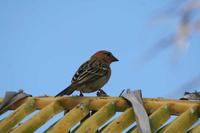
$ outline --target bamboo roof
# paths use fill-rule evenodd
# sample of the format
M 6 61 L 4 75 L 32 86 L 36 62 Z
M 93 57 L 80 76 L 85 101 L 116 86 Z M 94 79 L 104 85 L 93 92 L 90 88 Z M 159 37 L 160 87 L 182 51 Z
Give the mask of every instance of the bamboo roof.
M 129 133 L 138 133 L 137 127 L 138 126 L 134 124 L 135 120 L 134 112 L 130 104 L 124 99 L 120 97 L 81 97 L 67 96 L 65 97 L 29 97 L 18 102 L 11 107 L 10 108 L 9 115 L 5 116 L 0 122 L 0 133 L 5 133 L 9 132 L 14 133 L 30 133 L 35 131 L 57 114 L 65 110 L 68 110 L 65 115 L 56 122 L 45 131 L 48 133 L 60 133 L 69 131 L 79 133 L 93 133 L 97 132 L 108 133 L 119 133 L 125 131 Z M 200 102 L 195 101 L 179 100 L 174 100 L 158 98 L 143 98 L 144 106 L 149 116 L 149 119 L 152 132 L 165 133 L 184 133 L 182 132 L 199 133 L 200 131 L 200 125 L 192 126 L 198 121 L 200 112 Z M 24 118 L 36 110 L 40 110 L 31 117 L 31 118 L 22 123 L 20 123 Z M 178 116 L 175 119 L 166 124 L 172 115 Z M 97 111 L 86 119 L 86 117 L 91 111 Z M 120 114 L 116 115 L 117 112 L 120 112 Z M 3 101 L 1 99 L 0 103 Z M 111 121 L 110 119 L 114 117 Z M 129 130 L 126 129 L 129 127 Z

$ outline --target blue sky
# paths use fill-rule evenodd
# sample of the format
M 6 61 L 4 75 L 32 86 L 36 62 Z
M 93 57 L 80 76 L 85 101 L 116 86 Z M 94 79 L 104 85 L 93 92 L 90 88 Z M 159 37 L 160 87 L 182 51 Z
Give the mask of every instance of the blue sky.
M 166 50 L 150 62 L 141 66 L 138 64 L 140 57 L 147 49 L 151 47 L 162 38 L 170 34 L 176 28 L 177 20 L 168 21 L 158 26 L 153 26 L 149 24 L 153 17 L 167 7 L 168 1 L 163 1 L 153 0 L 149 1 L 143 0 L 137 0 L 133 1 L 129 0 L 124 1 L 114 0 L 98 0 L 48 1 L 30 0 L 32 1 L 19 0 L 17 1 L 0 1 L 0 70 L 0 96 L 2 97 L 6 91 L 15 91 L 22 89 L 26 92 L 35 96 L 40 96 L 45 94 L 51 96 L 55 95 L 70 84 L 71 78 L 80 65 L 98 50 L 110 50 L 120 61 L 112 64 L 112 75 L 110 81 L 104 86 L 104 90 L 110 95 L 114 96 L 118 96 L 123 89 L 142 89 L 143 97 L 162 97 L 180 86 L 190 79 L 198 75 L 200 71 L 199 52 L 200 45 L 197 45 L 198 41 L 195 37 L 189 41 L 189 48 L 187 52 L 178 63 L 172 65 L 170 62 L 174 51 L 170 48 Z M 96 94 L 89 94 L 94 96 Z
M 21 1 L 1 1 L 0 4 L 0 59 L 1 63 L 0 68 L 0 96 L 3 96 L 6 91 L 11 90 L 15 91 L 21 89 L 30 94 L 37 96 L 46 94 L 49 95 L 54 95 L 70 84 L 71 78 L 81 63 L 87 60 L 95 52 L 103 49 L 111 51 L 120 61 L 112 64 L 112 76 L 108 84 L 104 86 L 104 90 L 109 94 L 113 96 L 118 96 L 121 91 L 126 88 L 137 89 L 142 89 L 144 97 L 160 97 L 165 95 L 198 74 L 200 65 L 199 60 L 199 45 L 197 45 L 197 40 L 193 39 L 189 46 L 188 51 L 178 63 L 173 65 L 169 62 L 173 54 L 173 49 L 169 49 L 163 52 L 155 59 L 141 67 L 138 64 L 139 57 L 149 48 L 153 46 L 161 38 L 171 33 L 174 29 L 176 22 L 169 21 L 159 26 L 151 26 L 150 23 L 151 18 L 166 8 L 168 1 L 146 1 L 142 0 L 133 1 L 129 0 L 125 1 L 120 1 L 116 0 L 106 1 L 89 0 L 83 1 L 41 1 L 37 0 L 33 1 Z

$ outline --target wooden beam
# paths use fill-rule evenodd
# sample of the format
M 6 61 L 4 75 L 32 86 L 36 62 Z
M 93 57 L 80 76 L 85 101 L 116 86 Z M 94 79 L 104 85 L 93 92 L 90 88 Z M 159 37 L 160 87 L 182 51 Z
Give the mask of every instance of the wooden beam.
M 177 133 L 181 133 L 185 132 L 198 120 L 198 116 L 197 109 L 196 107 L 191 107 L 181 115 L 176 118 L 164 131 L 164 133 L 172 133 L 176 132 Z
M 76 106 L 76 107 L 71 110 L 66 114 L 65 115 L 62 119 L 57 122 L 49 131 L 46 132 L 49 133 L 60 133 L 69 132 L 71 128 L 87 115 L 89 112 L 89 110 L 86 104 L 82 103 L 84 104 L 80 104 Z
M 31 133 L 33 132 L 41 126 L 47 121 L 51 118 L 56 114 L 60 112 L 64 109 L 62 106 L 59 102 L 60 101 L 55 101 L 53 102 L 44 108 L 36 114 L 33 117 L 26 121 L 10 133 Z
M 158 130 L 162 124 L 164 124 L 170 117 L 170 113 L 169 106 L 167 105 L 163 105 L 163 106 L 159 108 L 154 112 L 150 115 L 149 119 L 151 128 L 151 132 L 153 133 L 157 131 L 155 130 Z M 137 128 L 133 130 L 132 133 L 138 133 L 138 128 Z
M 200 124 L 197 125 L 192 129 L 189 131 L 187 132 L 190 133 L 199 133 L 200 129 Z
M 116 105 L 116 110 L 121 112 L 125 110 L 130 107 L 129 103 L 124 99 L 120 97 L 77 97 L 65 96 L 61 97 L 35 97 L 37 109 L 41 109 L 43 108 L 52 102 L 56 100 L 58 100 L 62 103 L 65 108 L 70 109 L 74 108 L 75 106 L 84 101 L 89 101 L 89 108 L 93 110 L 99 110 L 102 106 L 111 101 L 115 101 Z M 199 114 L 200 112 L 200 102 L 191 101 L 183 100 L 173 100 L 158 98 L 143 98 L 144 105 L 147 110 L 147 112 L 151 113 L 153 112 L 160 107 L 167 104 L 169 105 L 171 113 L 175 115 L 179 115 L 186 111 L 189 107 L 194 106 L 196 106 L 198 110 Z M 22 100 L 11 108 L 12 109 L 14 109 L 24 102 L 26 100 Z
M 95 133 L 100 126 L 102 125 L 114 115 L 116 111 L 115 108 L 115 103 L 113 102 L 109 102 L 111 103 L 108 103 L 100 109 L 100 110 L 90 117 L 85 121 L 83 123 L 78 129 L 76 132 L 77 133 Z
M 18 108 L 12 113 L 7 117 L 2 120 L 0 124 L 0 133 L 4 133 L 8 132 L 19 122 L 24 118 L 31 113 L 36 110 L 35 102 L 34 98 L 30 97 L 31 98 L 28 98 L 26 102 L 21 106 Z
M 132 108 L 129 108 L 116 119 L 105 128 L 102 132 L 103 133 L 111 133 L 115 132 L 116 133 L 120 133 L 133 123 L 135 121 L 135 117 L 134 112 Z

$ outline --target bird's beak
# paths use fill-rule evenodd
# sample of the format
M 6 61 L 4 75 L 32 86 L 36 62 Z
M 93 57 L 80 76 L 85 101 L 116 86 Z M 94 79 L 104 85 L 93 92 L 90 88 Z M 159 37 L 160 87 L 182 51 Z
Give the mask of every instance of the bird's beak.
M 115 57 L 115 56 L 112 56 L 112 62 L 120 61 Z

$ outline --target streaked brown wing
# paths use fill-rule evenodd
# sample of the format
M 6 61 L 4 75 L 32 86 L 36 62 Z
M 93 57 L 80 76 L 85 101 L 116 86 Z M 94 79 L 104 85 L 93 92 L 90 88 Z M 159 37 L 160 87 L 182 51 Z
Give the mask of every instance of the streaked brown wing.
M 88 61 L 86 62 L 80 66 L 80 67 L 73 77 L 72 79 L 72 83 L 82 84 L 83 83 L 90 82 L 99 78 L 106 75 L 108 71 L 109 68 L 107 68 L 101 64 L 100 64 L 96 62 L 90 62 Z

